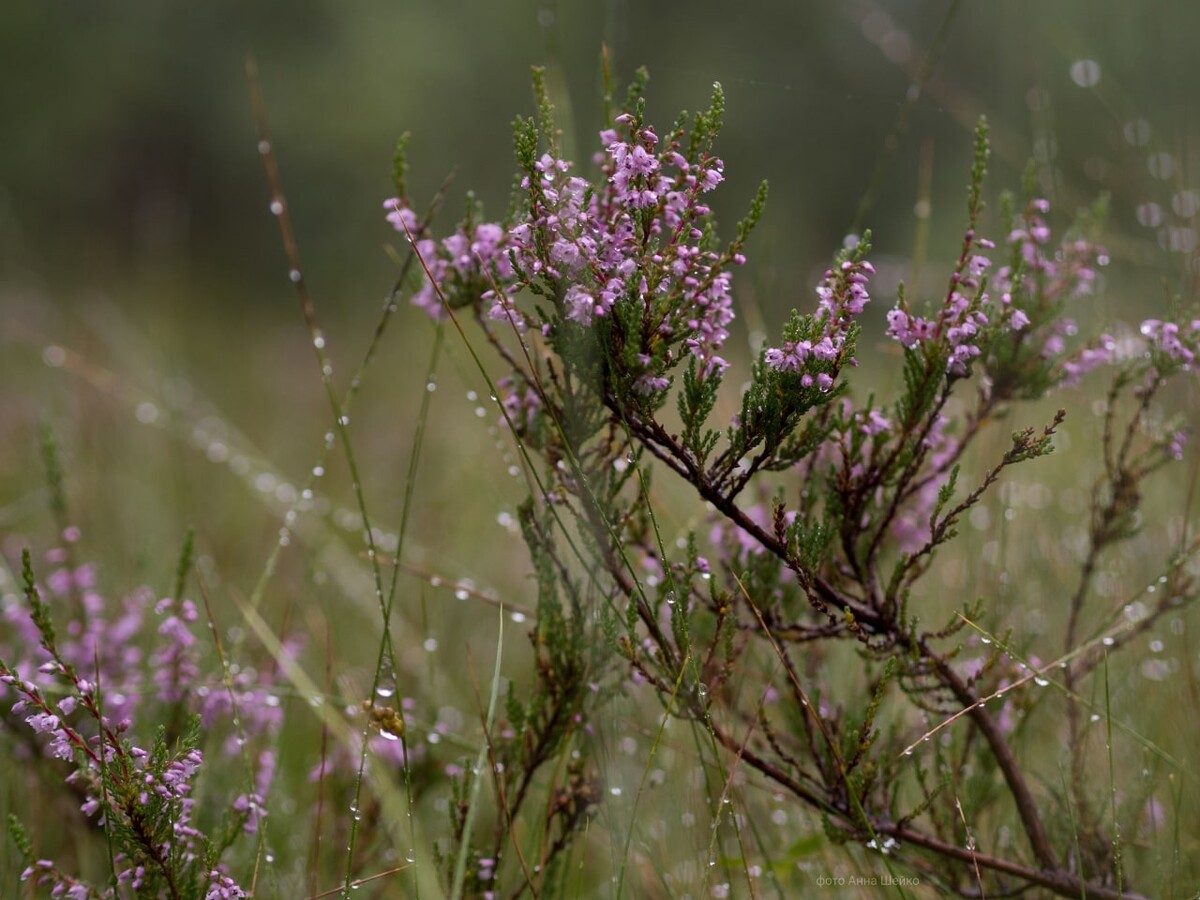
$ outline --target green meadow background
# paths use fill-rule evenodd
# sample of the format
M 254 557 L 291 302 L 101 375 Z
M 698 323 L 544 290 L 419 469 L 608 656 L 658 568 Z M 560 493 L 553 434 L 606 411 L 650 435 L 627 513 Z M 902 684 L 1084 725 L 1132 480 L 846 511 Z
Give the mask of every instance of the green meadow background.
M 334 2 L 38 4 L 17 0 L 0 14 L 0 554 L 10 571 L 25 545 L 44 552 L 56 541 L 37 444 L 44 423 L 62 444 L 70 518 L 109 598 L 144 583 L 165 595 L 189 526 L 219 622 L 237 636 L 237 609 L 258 583 L 289 508 L 317 462 L 333 422 L 269 207 L 244 71 L 255 58 L 299 250 L 341 391 L 362 358 L 397 270 L 398 237 L 382 219 L 396 137 L 410 131 L 410 190 L 419 208 L 453 175 L 435 231 L 455 222 L 470 188 L 499 217 L 512 182 L 511 119 L 533 111 L 528 67 L 545 65 L 570 154 L 586 167 L 600 124 L 601 47 L 622 84 L 639 64 L 649 67 L 648 117 L 664 129 L 680 109 L 702 109 L 716 80 L 728 97 L 721 153 L 728 175 L 713 204 L 726 227 L 742 215 L 759 180 L 770 180 L 768 208 L 735 284 L 740 316 L 728 353 L 737 371 L 794 306 L 809 307 L 816 278 L 853 226 L 871 227 L 878 276 L 854 379 L 856 393 L 892 397 L 899 357 L 882 332 L 898 281 L 934 299 L 960 246 L 973 126 L 986 113 L 994 136 L 984 234 L 1002 241 L 995 200 L 1033 161 L 1057 231 L 1102 191 L 1112 195 L 1103 293 L 1074 311 L 1083 331 L 1164 314 L 1169 293 L 1195 301 L 1200 119 L 1199 5 L 1185 1 L 743 2 Z M 400 525 L 420 403 L 430 401 L 396 608 L 400 692 L 415 699 L 415 732 L 433 733 L 414 808 L 424 841 L 445 837 L 447 789 L 438 772 L 477 749 L 480 731 L 468 656 L 485 687 L 499 645 L 496 600 L 527 609 L 535 603 L 514 514 L 526 491 L 482 380 L 459 336 L 448 332 L 431 381 L 434 326 L 402 300 L 351 412 L 351 430 L 370 510 L 386 548 Z M 950 610 L 984 596 L 992 629 L 1011 629 L 1021 651 L 1051 660 L 1057 653 L 1097 457 L 1099 379 L 1013 415 L 1012 428 L 1043 423 L 1056 405 L 1069 408 L 1059 450 L 990 497 L 928 580 L 928 608 Z M 1200 698 L 1195 613 L 1182 611 L 1110 663 L 1113 715 L 1142 739 L 1118 739 L 1114 748 L 1120 790 L 1155 797 L 1169 816 L 1127 836 L 1138 887 L 1154 896 L 1190 896 L 1198 883 Z M 264 593 L 264 614 L 275 629 L 307 634 L 306 668 L 320 684 L 329 659 L 335 699 L 352 706 L 367 691 L 380 625 L 344 459 L 335 447 Z M 606 799 L 571 890 L 607 897 L 611 844 L 634 828 L 629 896 L 704 896 L 720 883 L 697 870 L 708 840 L 693 737 L 667 734 L 654 801 L 631 811 L 657 714 L 653 701 L 632 695 L 598 731 L 607 785 L 631 787 Z M 1194 449 L 1148 492 L 1144 532 L 1106 562 L 1087 634 L 1111 623 L 1156 578 L 1169 548 L 1193 522 Z M 828 847 L 817 824 L 748 778 L 741 799 L 772 851 L 755 860 L 780 896 L 797 896 L 821 874 L 884 874 L 875 856 Z M 265 896 L 303 896 L 319 725 L 300 698 L 289 702 L 270 833 L 276 859 Z M 1050 690 L 1033 704 L 1021 749 L 1047 795 L 1059 791 L 1068 762 L 1057 731 L 1063 699 Z M 661 476 L 663 521 L 672 537 L 707 528 L 703 510 Z M 0 812 L 35 810 L 44 786 L 0 765 Z M 501 642 L 505 677 L 528 681 L 525 627 L 508 619 Z M 13 847 L 0 848 L 0 896 L 21 896 Z M 384 833 L 370 838 L 382 871 L 401 853 Z M 1193 381 L 1169 399 L 1194 419 L 1198 399 Z M 884 888 L 824 888 L 820 896 L 878 896 Z M 84 867 L 97 864 L 81 835 L 66 835 Z M 331 850 L 319 887 L 336 887 L 340 862 Z M 372 886 L 373 896 L 406 896 L 399 882 Z M 980 453 L 1004 451 L 1005 426 Z M 1111 777 L 1095 753 L 1099 793 Z M 1001 822 L 986 838 L 1004 847 Z

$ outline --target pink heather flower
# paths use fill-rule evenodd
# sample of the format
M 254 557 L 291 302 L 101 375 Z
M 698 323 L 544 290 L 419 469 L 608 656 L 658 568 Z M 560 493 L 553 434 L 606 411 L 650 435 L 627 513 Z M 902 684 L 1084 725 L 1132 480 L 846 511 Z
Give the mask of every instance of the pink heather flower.
M 603 314 L 604 306 L 597 307 L 596 300 L 588 293 L 586 289 L 578 285 L 573 285 L 564 296 L 564 304 L 567 318 L 582 325 L 590 325 L 598 311 Z
M 992 265 L 992 261 L 987 257 L 980 255 L 976 255 L 969 258 L 967 269 L 969 276 L 973 278 L 977 278 Z
M 1140 333 L 1148 338 L 1153 347 L 1168 357 L 1171 361 L 1184 367 L 1189 367 L 1195 358 L 1194 350 L 1181 340 L 1180 326 L 1173 322 L 1164 322 L 1154 319 L 1144 320 L 1140 327 Z M 1195 344 L 1195 339 L 1193 335 L 1189 343 Z
M 869 436 L 874 436 L 891 428 L 891 422 L 876 409 L 872 409 L 868 412 L 866 420 L 861 426 L 862 431 Z
M 388 211 L 386 219 L 400 235 L 406 234 L 406 230 L 414 236 L 418 234 L 420 227 L 420 221 L 416 214 L 401 200 L 396 197 L 385 201 L 383 205 Z
M 886 333 L 906 348 L 911 348 L 921 341 L 931 339 L 935 331 L 935 324 L 921 317 L 913 316 L 903 309 L 895 308 L 888 312 L 887 316 L 888 326 Z
M 31 727 L 35 733 L 45 733 L 53 731 L 59 727 L 59 720 L 57 716 L 50 713 L 36 713 L 27 717 L 26 721 Z
M 723 171 L 723 165 L 722 160 L 712 160 L 713 164 L 711 167 L 704 170 L 700 180 L 701 190 L 705 192 L 712 190 L 716 187 L 724 180 Z
M 954 348 L 948 361 L 946 369 L 949 374 L 963 376 L 967 375 L 967 367 L 972 359 L 980 355 L 980 348 L 971 344 L 960 344 Z

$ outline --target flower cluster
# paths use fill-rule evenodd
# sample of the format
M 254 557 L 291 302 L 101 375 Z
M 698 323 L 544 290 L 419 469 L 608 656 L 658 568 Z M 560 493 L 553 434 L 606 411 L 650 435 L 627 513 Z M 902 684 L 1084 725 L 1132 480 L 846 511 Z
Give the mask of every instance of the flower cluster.
M 851 330 L 870 299 L 866 286 L 875 270 L 870 262 L 859 258 L 848 258 L 834 269 L 827 270 L 817 288 L 818 310 L 814 317 L 815 331 L 811 336 L 785 340 L 781 347 L 768 348 L 764 354 L 765 364 L 776 371 L 801 373 L 800 383 L 802 387 L 815 387 L 826 393 L 832 388 L 835 375 L 844 361 L 855 364 L 853 357 L 843 360 Z
M 0 661 L 0 681 L 20 698 L 10 707 L 13 714 L 22 716 L 35 734 L 49 735 L 48 753 L 55 758 L 77 762 L 78 768 L 67 779 L 83 788 L 86 798 L 80 810 L 126 838 L 129 847 L 114 855 L 116 883 L 136 891 L 153 891 L 164 883 L 160 879 L 175 879 L 206 864 L 207 837 L 192 824 L 194 782 L 204 758 L 188 737 L 179 750 L 172 754 L 160 736 L 149 751 L 127 739 L 132 725 L 127 719 L 115 725 L 102 713 L 97 686 L 57 659 L 42 665 L 38 671 L 66 684 L 68 694 L 52 706 L 45 691 Z M 52 860 L 40 859 L 27 866 L 20 877 L 51 888 L 51 897 L 117 897 L 113 890 L 99 892 L 60 871 Z M 199 874 L 206 897 L 245 897 L 243 890 L 219 867 Z M 99 735 L 89 738 L 67 721 L 78 708 L 84 710 L 99 726 Z
M 1002 294 L 1002 302 L 1008 304 L 1016 293 L 1038 299 L 1045 305 L 1092 293 L 1097 277 L 1097 266 L 1107 265 L 1107 256 L 1104 250 L 1085 238 L 1079 236 L 1063 241 L 1059 247 L 1050 252 L 1051 231 L 1045 219 L 1051 208 L 1045 198 L 1035 198 L 1028 203 L 1021 220 L 1009 233 L 1007 243 L 1014 252 L 1014 259 L 996 272 L 995 286 Z
M 1019 331 L 1027 326 L 1030 320 L 1025 312 L 1011 304 L 1011 298 L 1005 295 L 998 306 L 986 290 L 987 271 L 993 266 L 990 258 L 974 251 L 976 247 L 986 250 L 994 249 L 993 242 L 977 236 L 972 227 L 964 237 L 964 250 L 958 269 L 952 274 L 950 288 L 933 320 L 912 314 L 902 302 L 889 311 L 887 334 L 907 349 L 926 343 L 938 346 L 946 354 L 945 370 L 950 376 L 965 377 L 972 361 L 981 355 L 992 320 L 1012 331 Z
M 703 196 L 724 181 L 723 162 L 706 150 L 717 130 L 722 100 L 718 89 L 711 112 L 698 118 L 697 134 L 685 149 L 682 127 L 663 139 L 635 113 L 625 113 L 599 135 L 602 149 L 595 157 L 601 176 L 595 184 L 573 172 L 574 164 L 550 152 L 536 153 L 536 131 L 523 142 L 518 132 L 518 157 L 523 169 L 521 211 L 508 225 L 465 223 L 441 243 L 423 239 L 414 244 L 430 276 L 412 302 L 434 315 L 441 315 L 441 296 L 451 308 L 480 303 L 490 318 L 524 331 L 532 325 L 553 341 L 563 328 L 591 329 L 604 322 L 613 341 L 628 349 L 624 375 L 631 390 L 647 396 L 663 392 L 670 384 L 666 373 L 685 353 L 697 358 L 704 374 L 722 371 L 728 363 L 719 355 L 733 317 L 730 267 L 746 262 L 740 250 L 743 232 L 726 251 L 715 250 L 710 209 Z M 415 216 L 399 200 L 386 203 L 393 226 L 415 235 Z M 553 308 L 528 312 L 518 303 L 523 292 L 553 299 Z
M 207 870 L 207 839 L 192 823 L 192 787 L 205 761 L 197 742 L 200 727 L 228 732 L 223 752 L 239 759 L 246 741 L 270 737 L 280 727 L 282 711 L 274 671 L 231 667 L 229 684 L 201 677 L 195 636 L 191 629 L 199 614 L 191 600 L 167 598 L 157 602 L 146 588 L 125 596 L 115 617 L 109 615 L 109 605 L 96 589 L 92 567 L 72 565 L 69 545 L 78 538 L 75 528 L 63 534 L 68 546 L 47 553 L 47 560 L 57 566 L 40 587 L 26 563 L 25 603 L 6 595 L 0 620 L 8 626 L 11 639 L 0 640 L 0 699 L 9 701 L 8 711 L 31 729 L 16 750 L 18 755 L 40 754 L 74 763 L 75 769 L 68 779 L 83 798 L 82 814 L 129 840 L 116 858 L 118 883 L 134 890 L 154 890 L 168 870 L 200 879 L 209 898 L 245 896 L 223 869 Z M 231 804 L 231 816 L 248 832 L 259 828 L 275 766 L 275 751 L 269 739 L 256 757 L 252 787 Z M 24 876 L 51 887 L 53 896 L 107 896 L 59 871 L 51 861 L 32 861 Z M 164 737 L 138 741 L 135 720 L 181 722 L 192 716 L 195 730 L 179 736 L 179 748 L 170 751 Z M 94 728 L 80 729 L 80 717 L 93 719 Z M 18 731 L 16 718 L 3 721 Z M 289 653 L 299 650 L 293 641 L 286 646 Z M 62 620 L 57 630 L 51 617 Z
M 510 242 L 506 230 L 496 223 L 482 223 L 474 225 L 469 221 L 460 225 L 457 231 L 440 241 L 418 237 L 423 231 L 417 216 L 402 198 L 392 198 L 385 202 L 386 218 L 399 233 L 415 238 L 415 248 L 428 268 L 430 278 L 423 281 L 422 287 L 412 295 L 411 302 L 436 320 L 447 317 L 443 297 L 453 306 L 469 303 L 489 290 L 492 279 L 502 283 L 511 282 L 513 272 L 509 259 Z
M 1200 346 L 1200 319 L 1193 320 L 1185 326 L 1169 321 L 1165 322 L 1157 319 L 1148 319 L 1141 323 L 1139 331 L 1147 340 L 1153 356 L 1157 356 L 1163 362 L 1155 368 L 1170 366 L 1189 372 Z
M 703 222 L 712 213 L 701 197 L 723 181 L 722 160 L 705 155 L 690 162 L 679 150 L 679 134 L 662 145 L 652 126 L 642 125 L 629 113 L 616 119 L 624 134 L 613 128 L 600 133 L 604 147 L 603 186 L 597 191 L 581 178 L 569 174 L 572 165 L 547 154 L 538 159 L 521 184 L 529 193 L 529 217 L 511 229 L 519 267 L 528 275 L 539 275 L 562 289 L 562 313 L 567 320 L 586 326 L 609 315 L 618 302 L 633 305 L 648 324 L 642 342 L 681 340 L 708 367 L 724 368 L 725 362 L 717 354 L 728 335 L 727 326 L 732 319 L 730 277 L 723 267 L 728 261 L 742 262 L 740 253 L 726 258 L 705 246 Z
M 1063 314 L 1064 304 L 1094 292 L 1100 267 L 1107 265 L 1108 257 L 1105 249 L 1080 233 L 1064 238 L 1057 246 L 1051 245 L 1051 230 L 1045 220 L 1050 211 L 1049 202 L 1042 198 L 1031 199 L 1008 234 L 1009 262 L 997 271 L 993 284 L 1003 304 L 1026 309 L 1038 336 L 1041 357 L 1056 368 L 1056 382 L 1065 385 L 1075 384 L 1084 375 L 1100 366 L 1117 362 L 1119 357 L 1117 344 L 1109 334 L 1102 334 L 1069 352 L 1066 339 L 1077 334 L 1076 322 Z

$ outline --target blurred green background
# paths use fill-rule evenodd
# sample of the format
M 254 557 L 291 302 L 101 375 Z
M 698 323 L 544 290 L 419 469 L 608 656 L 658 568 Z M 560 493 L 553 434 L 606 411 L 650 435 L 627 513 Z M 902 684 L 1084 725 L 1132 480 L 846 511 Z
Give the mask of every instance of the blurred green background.
M 729 176 L 713 202 L 727 233 L 764 177 L 772 194 L 736 285 L 741 317 L 729 356 L 743 365 L 760 333 L 776 333 L 789 307 L 810 304 L 814 282 L 857 218 L 873 230 L 878 279 L 860 376 L 868 387 L 891 358 L 880 337 L 897 280 L 918 281 L 922 297 L 935 296 L 960 245 L 973 125 L 985 113 L 993 133 L 987 236 L 1003 239 L 994 213 L 1000 189 L 1016 188 L 1030 158 L 1059 232 L 1077 209 L 1105 190 L 1113 195 L 1105 294 L 1076 312 L 1087 327 L 1162 313 L 1168 291 L 1194 300 L 1199 196 L 1195 191 L 1200 4 L 1185 1 L 1023 0 L 788 2 L 387 2 L 130 3 L 112 5 L 8 3 L 0 15 L 0 528 L 8 560 L 27 542 L 45 548 L 55 541 L 36 447 L 39 422 L 51 423 L 65 450 L 72 519 L 82 527 L 84 555 L 101 558 L 100 582 L 114 594 L 145 579 L 165 593 L 185 527 L 192 524 L 219 607 L 232 616 L 224 593 L 249 594 L 277 537 L 282 517 L 319 456 L 330 416 L 269 207 L 244 74 L 247 56 L 256 58 L 299 249 L 341 389 L 360 360 L 397 267 L 385 247 L 401 243 L 382 219 L 397 135 L 412 132 L 410 190 L 419 207 L 455 172 L 438 231 L 448 230 L 472 187 L 494 215 L 503 214 L 512 177 L 511 118 L 532 112 L 528 66 L 545 64 L 572 155 L 586 165 L 600 124 L 600 46 L 623 85 L 639 64 L 650 68 L 649 117 L 663 129 L 680 109 L 701 109 L 719 80 L 729 107 L 719 148 Z M 491 589 L 528 606 L 524 556 L 511 516 L 525 493 L 466 351 L 451 335 L 438 372 L 406 561 L 425 572 Z M 373 656 L 377 619 L 343 461 L 335 449 L 319 486 L 318 516 L 306 516 L 270 592 L 275 625 L 290 615 L 322 645 L 320 609 L 335 622 L 339 673 L 361 674 Z M 433 326 L 403 303 L 351 417 L 370 505 L 385 533 L 398 527 L 412 433 L 425 385 Z M 432 649 L 473 641 L 484 671 L 495 641 L 492 620 L 421 579 L 402 583 L 403 668 L 421 684 L 430 723 L 441 695 L 472 708 L 460 659 L 435 664 Z M 1078 541 L 1084 493 L 1094 468 L 1063 463 L 1056 481 L 1061 536 Z M 1051 585 L 1062 564 L 1048 543 L 1036 557 L 1000 538 L 1021 577 Z M 989 576 L 969 556 L 948 560 L 943 583 L 973 589 Z M 1187 744 L 1192 731 L 1151 715 L 1137 724 L 1169 748 Z M 1125 586 L 1145 579 L 1154 536 L 1119 574 Z M 1076 449 L 1096 439 L 1085 418 L 1063 430 Z M 927 226 L 929 251 L 918 273 L 912 259 Z M 1186 673 L 1195 653 L 1179 638 Z M 699 520 L 668 519 L 672 533 Z M 1178 525 L 1178 497 L 1163 513 Z

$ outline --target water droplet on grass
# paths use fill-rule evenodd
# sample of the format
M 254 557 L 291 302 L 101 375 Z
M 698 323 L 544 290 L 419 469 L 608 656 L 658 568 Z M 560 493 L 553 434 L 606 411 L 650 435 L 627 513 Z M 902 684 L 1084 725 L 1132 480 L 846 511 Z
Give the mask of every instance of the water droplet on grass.
M 1070 76 L 1073 82 L 1080 87 L 1087 88 L 1094 87 L 1101 79 L 1101 67 L 1097 61 L 1090 59 L 1079 59 L 1070 66 Z

